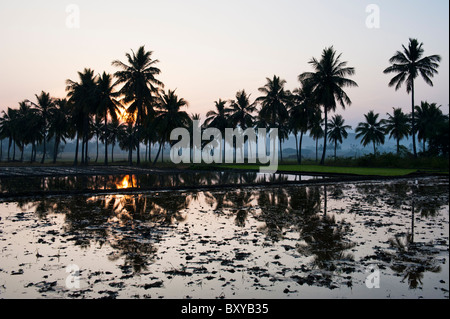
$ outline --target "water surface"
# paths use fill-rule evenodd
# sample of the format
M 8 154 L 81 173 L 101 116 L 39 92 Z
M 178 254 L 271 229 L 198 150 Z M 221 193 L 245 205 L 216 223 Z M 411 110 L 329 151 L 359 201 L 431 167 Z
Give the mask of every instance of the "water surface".
M 25 198 L 0 202 L 0 298 L 337 298 L 449 298 L 448 252 L 449 222 L 448 178 L 422 178 L 398 181 L 343 183 L 304 186 L 258 187 L 232 190 L 147 192 L 143 193 L 75 196 L 50 196 L 39 199 Z M 80 284 L 79 288 L 70 286 L 68 265 L 75 265 L 79 271 L 76 278 Z M 379 288 L 369 289 L 365 281 L 374 271 L 379 271 Z

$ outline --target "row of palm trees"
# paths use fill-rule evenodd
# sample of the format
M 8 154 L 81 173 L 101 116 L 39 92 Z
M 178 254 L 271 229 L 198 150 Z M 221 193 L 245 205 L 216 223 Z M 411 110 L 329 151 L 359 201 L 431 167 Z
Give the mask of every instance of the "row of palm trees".
M 109 165 L 108 144 L 113 151 L 117 142 L 121 149 L 128 151 L 128 160 L 131 165 L 134 150 L 137 164 L 141 163 L 140 144 L 146 145 L 145 161 L 151 160 L 152 145 L 159 145 L 154 164 L 163 153 L 162 149 L 170 140 L 170 132 L 177 127 L 191 128 L 194 120 L 199 120 L 199 114 L 190 115 L 182 109 L 188 106 L 187 101 L 178 97 L 174 91 L 165 91 L 163 83 L 157 78 L 161 71 L 156 65 L 159 61 L 152 58 L 153 51 L 148 51 L 142 46 L 137 51 L 126 54 L 126 63 L 116 60 L 111 64 L 118 69 L 114 74 L 98 74 L 87 68 L 78 73 L 78 80 L 66 80 L 67 98 L 54 100 L 46 91 L 36 96 L 36 102 L 26 100 L 19 103 L 19 109 L 8 108 L 0 118 L 0 140 L 8 139 L 8 160 L 10 160 L 10 149 L 13 144 L 13 159 L 15 159 L 15 147 L 20 148 L 22 161 L 25 145 L 32 145 L 31 162 L 35 161 L 37 145 L 43 147 L 42 164 L 47 156 L 47 142 L 53 140 L 53 162 L 55 162 L 60 144 L 69 139 L 75 140 L 76 146 L 74 165 L 78 165 L 79 143 L 81 139 L 81 165 L 87 165 L 89 159 L 88 152 L 89 141 L 96 136 L 97 142 L 96 163 L 98 159 L 98 141 L 104 144 L 104 164 Z M 359 86 L 349 78 L 355 74 L 355 69 L 342 60 L 332 46 L 323 50 L 320 59 L 313 58 L 309 62 L 314 71 L 302 73 L 297 77 L 301 86 L 291 91 L 285 88 L 286 81 L 277 76 L 266 78 L 267 83 L 258 90 L 262 94 L 251 103 L 250 96 L 243 90 L 237 92 L 235 99 L 227 101 L 220 99 L 215 102 L 215 108 L 207 113 L 202 127 L 214 127 L 220 130 L 223 136 L 227 127 L 278 129 L 279 146 L 291 133 L 296 137 L 297 157 L 300 163 L 303 137 L 308 133 L 315 139 L 317 152 L 319 139 L 324 138 L 321 165 L 326 159 L 327 141 L 334 142 L 335 156 L 337 144 L 347 137 L 347 128 L 342 117 L 336 114 L 328 121 L 328 113 L 336 111 L 338 105 L 344 108 L 352 103 L 344 88 Z M 414 81 L 420 74 L 428 85 L 433 85 L 431 79 L 436 73 L 440 57 L 435 55 L 424 58 L 422 44 L 411 38 L 408 47 L 403 46 L 403 52 L 398 51 L 390 60 L 391 66 L 384 70 L 385 73 L 398 73 L 388 85 L 399 89 L 404 82 L 412 98 L 412 115 L 405 115 L 401 109 L 395 109 L 386 121 L 378 121 L 378 115 L 373 112 L 366 114 L 366 123 L 360 123 L 356 131 L 364 146 L 370 143 L 379 144 L 383 142 L 386 133 L 397 140 L 397 151 L 401 139 L 411 135 L 413 139 L 413 153 L 417 156 L 415 140 L 417 131 L 424 144 L 431 134 L 420 125 L 430 125 L 429 117 L 421 114 L 423 107 L 417 109 L 414 104 Z M 435 113 L 439 113 L 439 107 L 427 104 Z
M 400 141 L 411 136 L 413 127 L 412 114 L 405 114 L 401 108 L 393 108 L 392 114 L 387 113 L 387 119 L 380 119 L 380 114 L 373 111 L 373 110 L 364 115 L 365 121 L 359 123 L 355 130 L 357 138 L 361 139 L 362 146 L 373 145 L 373 154 L 377 153 L 376 145 L 385 144 L 386 134 L 391 139 L 395 139 L 397 155 L 400 155 Z M 422 149 L 424 153 L 427 151 L 426 142 L 430 143 L 437 131 L 437 127 L 443 125 L 448 127 L 449 119 L 448 115 L 444 115 L 439 106 L 435 103 L 429 103 L 424 101 L 414 107 L 415 115 L 415 127 L 418 139 L 423 143 Z M 329 134 L 329 141 L 334 143 L 334 156 L 336 160 L 336 151 L 338 143 L 342 143 L 344 139 L 348 137 L 348 130 L 352 126 L 345 125 L 345 121 L 342 116 L 337 114 L 332 117 L 328 124 Z

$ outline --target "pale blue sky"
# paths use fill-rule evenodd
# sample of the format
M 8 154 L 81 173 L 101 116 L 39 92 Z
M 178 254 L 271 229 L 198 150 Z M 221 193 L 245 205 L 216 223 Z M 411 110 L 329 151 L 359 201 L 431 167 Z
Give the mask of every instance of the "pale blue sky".
M 410 111 L 410 98 L 403 88 L 397 92 L 387 86 L 391 76 L 381 73 L 389 65 L 388 60 L 412 36 L 424 43 L 425 55 L 440 54 L 443 59 L 433 88 L 427 86 L 419 79 L 416 90 L 416 101 L 425 100 L 439 103 L 448 114 L 449 94 L 449 2 L 445 0 L 370 0 L 324 0 L 318 1 L 284 0 L 272 1 L 258 0 L 197 1 L 187 0 L 137 1 L 32 0 L 34 1 L 0 1 L 0 110 L 10 107 L 17 107 L 18 102 L 44 90 L 56 97 L 65 97 L 65 79 L 77 79 L 77 72 L 88 66 L 98 72 L 114 72 L 111 62 L 116 59 L 125 60 L 124 53 L 143 45 L 154 52 L 153 57 L 160 60 L 159 67 L 162 71 L 160 78 L 169 90 L 177 88 L 178 94 L 190 102 L 189 112 L 204 114 L 213 107 L 215 99 L 232 99 L 238 90 L 244 89 L 255 98 L 259 95 L 257 89 L 265 84 L 265 78 L 275 74 L 287 80 L 287 89 L 298 87 L 297 75 L 311 70 L 307 62 L 313 57 L 319 57 L 324 48 L 332 45 L 357 72 L 353 78 L 360 86 L 347 91 L 353 103 L 346 111 L 338 110 L 353 127 L 363 119 L 363 114 L 372 109 L 384 115 L 396 106 Z M 366 28 L 366 6 L 373 3 L 380 7 L 380 29 Z M 80 29 L 71 29 L 66 26 L 66 6 L 74 3 L 80 8 Z

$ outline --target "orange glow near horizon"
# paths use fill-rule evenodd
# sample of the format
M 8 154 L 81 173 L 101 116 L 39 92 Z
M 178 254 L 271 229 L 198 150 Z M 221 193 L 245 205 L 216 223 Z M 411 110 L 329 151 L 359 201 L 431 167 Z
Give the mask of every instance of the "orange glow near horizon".
M 117 188 L 120 189 L 124 189 L 136 187 L 137 183 L 136 176 L 134 175 L 128 175 L 123 178 L 123 179 L 116 183 Z

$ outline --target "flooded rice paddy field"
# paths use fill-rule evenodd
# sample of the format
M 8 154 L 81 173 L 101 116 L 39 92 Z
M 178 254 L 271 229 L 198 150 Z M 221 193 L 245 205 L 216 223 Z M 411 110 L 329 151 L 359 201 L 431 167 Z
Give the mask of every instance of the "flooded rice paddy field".
M 293 298 L 449 298 L 449 179 L 433 177 L 401 180 L 272 187 L 237 188 L 232 190 L 166 191 L 125 194 L 84 195 L 5 199 L 0 202 L 0 298 Z

